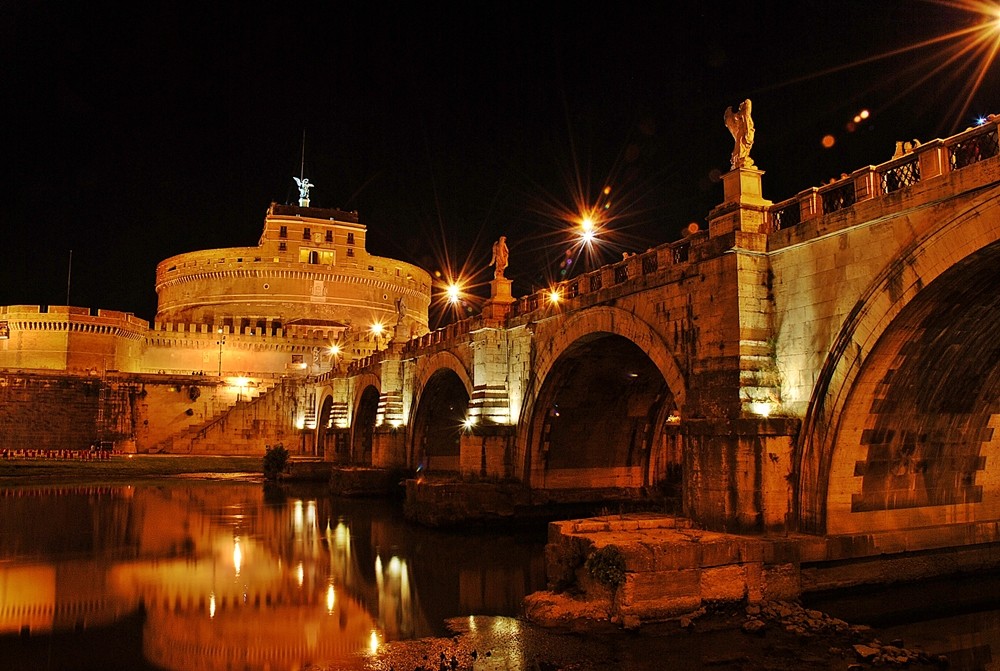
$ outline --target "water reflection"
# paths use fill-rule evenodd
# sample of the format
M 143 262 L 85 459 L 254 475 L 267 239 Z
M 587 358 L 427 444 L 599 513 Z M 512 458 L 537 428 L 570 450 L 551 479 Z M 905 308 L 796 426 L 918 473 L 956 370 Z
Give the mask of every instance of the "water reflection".
M 0 491 L 0 636 L 32 637 L 105 627 L 143 612 L 142 653 L 148 663 L 163 669 L 188 669 L 290 667 L 341 660 L 375 650 L 386 641 L 443 634 L 445 618 L 475 614 L 514 614 L 525 594 L 543 586 L 542 537 L 525 542 L 516 536 L 464 536 L 415 528 L 401 520 L 391 507 L 368 501 L 338 501 L 304 492 L 297 496 L 263 491 L 258 484 L 180 481 L 133 486 L 11 488 Z

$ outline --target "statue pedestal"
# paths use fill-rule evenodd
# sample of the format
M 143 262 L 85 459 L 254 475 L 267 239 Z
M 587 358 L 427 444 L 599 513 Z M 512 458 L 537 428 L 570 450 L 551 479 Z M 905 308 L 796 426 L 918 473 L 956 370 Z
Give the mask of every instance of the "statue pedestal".
M 490 283 L 491 291 L 491 297 L 485 304 L 482 311 L 483 317 L 488 320 L 502 320 L 510 313 L 510 307 L 515 301 L 511 294 L 511 290 L 512 280 L 501 277 L 493 279 Z
M 709 213 L 709 237 L 718 237 L 738 230 L 753 233 L 766 232 L 767 209 L 773 202 L 762 197 L 762 177 L 764 172 L 755 168 L 738 168 L 723 175 L 724 202 Z

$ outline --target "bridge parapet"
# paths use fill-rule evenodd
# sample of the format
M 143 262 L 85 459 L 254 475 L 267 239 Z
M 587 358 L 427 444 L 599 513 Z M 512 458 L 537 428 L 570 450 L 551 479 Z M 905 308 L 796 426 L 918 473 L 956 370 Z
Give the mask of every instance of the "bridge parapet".
M 945 139 L 936 139 L 907 150 L 903 149 L 889 161 L 873 166 L 861 168 L 826 185 L 805 189 L 793 197 L 771 205 L 768 232 L 784 229 L 849 208 L 860 202 L 888 196 L 900 190 L 926 180 L 948 174 L 1000 154 L 999 118 L 994 117 L 984 124 Z
M 524 317 L 549 308 L 555 304 L 588 296 L 608 297 L 613 289 L 636 279 L 654 275 L 670 267 L 689 264 L 692 247 L 707 240 L 707 233 L 703 231 L 679 241 L 661 244 L 641 254 L 633 254 L 618 262 L 606 265 L 578 277 L 558 282 L 550 287 L 519 298 L 513 305 L 509 316 L 513 318 Z

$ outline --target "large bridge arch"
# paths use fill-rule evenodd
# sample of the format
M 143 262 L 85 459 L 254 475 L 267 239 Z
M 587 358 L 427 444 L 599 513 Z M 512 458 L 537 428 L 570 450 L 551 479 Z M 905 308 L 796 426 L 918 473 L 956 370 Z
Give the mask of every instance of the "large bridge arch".
M 667 471 L 675 472 L 656 450 L 661 449 L 668 415 L 680 416 L 685 394 L 684 378 L 668 347 L 653 328 L 630 312 L 610 307 L 597 307 L 569 316 L 551 335 L 538 328 L 531 389 L 519 424 L 517 444 L 524 450 L 517 458 L 523 465 L 523 480 L 534 488 L 590 487 L 641 487 L 665 476 Z
M 1000 518 L 1000 505 L 982 503 L 983 482 L 997 490 L 998 473 L 982 473 L 986 450 L 995 455 L 998 443 L 991 442 L 1000 391 L 1000 319 L 1000 232 L 1000 194 L 992 193 L 898 251 L 865 290 L 843 324 L 816 381 L 799 440 L 795 474 L 797 517 L 801 529 L 821 533 L 842 533 Z M 950 387 L 955 380 L 974 380 L 973 389 Z M 963 399 L 949 401 L 949 394 Z
M 364 373 L 354 380 L 354 385 L 351 412 L 350 457 L 351 463 L 368 466 L 372 466 L 373 440 L 381 391 L 381 381 L 377 376 L 371 373 Z
M 473 389 L 472 377 L 457 356 L 449 352 L 437 352 L 421 361 L 414 375 L 414 401 L 411 405 L 411 415 L 408 423 L 410 443 L 408 452 L 410 465 L 421 470 L 436 471 L 460 471 L 460 439 Z

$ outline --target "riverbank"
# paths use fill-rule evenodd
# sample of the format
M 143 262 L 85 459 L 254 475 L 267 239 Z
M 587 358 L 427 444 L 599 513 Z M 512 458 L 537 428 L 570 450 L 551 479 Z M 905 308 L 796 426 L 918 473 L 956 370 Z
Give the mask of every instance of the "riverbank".
M 44 459 L 18 459 L 0 460 L 0 486 L 35 484 L 54 482 L 119 482 L 167 476 L 188 475 L 201 475 L 218 478 L 262 478 L 262 461 L 260 456 L 153 455 L 116 455 L 104 460 Z
M 609 625 L 584 632 L 537 627 L 513 618 L 473 617 L 450 620 L 455 637 L 391 642 L 357 666 L 367 671 L 526 671 L 659 671 L 663 669 L 729 671 L 859 671 L 876 668 L 939 669 L 950 667 L 948 658 L 939 654 L 904 648 L 905 641 L 881 642 L 877 631 L 865 626 L 852 625 L 793 603 L 776 603 L 767 605 L 706 610 L 688 617 L 628 631 Z M 311 671 L 337 671 L 348 666 L 310 666 Z

